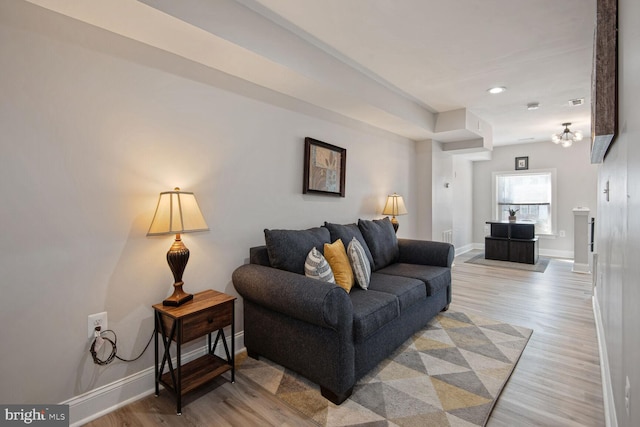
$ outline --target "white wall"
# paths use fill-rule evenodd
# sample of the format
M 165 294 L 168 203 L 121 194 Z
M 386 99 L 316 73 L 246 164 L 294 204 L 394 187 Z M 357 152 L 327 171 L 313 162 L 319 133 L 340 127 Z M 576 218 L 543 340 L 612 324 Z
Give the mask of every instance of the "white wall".
M 453 163 L 452 154 L 442 151 L 442 143 L 433 140 L 432 149 L 432 201 L 431 205 L 432 215 L 432 240 L 442 241 L 443 231 L 453 230 L 453 188 L 451 184 L 453 181 Z M 450 183 L 449 187 L 445 187 L 445 183 Z
M 235 295 L 230 273 L 247 259 L 249 247 L 263 243 L 263 228 L 301 228 L 321 225 L 323 221 L 344 222 L 378 217 L 388 193 L 404 194 L 410 214 L 402 217 L 399 237 L 417 236 L 416 148 L 413 142 L 332 116 L 322 111 L 160 51 L 21 2 L 1 2 L 0 7 L 0 126 L 1 134 L 0 179 L 2 238 L 5 255 L 0 261 L 4 290 L 0 303 L 0 378 L 0 403 L 59 402 L 152 366 L 153 351 L 131 365 L 117 362 L 105 367 L 94 366 L 89 357 L 86 333 L 87 315 L 107 310 L 111 328 L 118 332 L 118 349 L 125 358 L 140 352 L 153 330 L 151 306 L 171 293 L 172 276 L 164 258 L 173 237 L 145 237 L 160 192 L 177 186 L 195 192 L 211 231 L 183 236 L 192 254 L 184 275 L 185 289 L 191 292 L 212 288 Z M 306 135 L 347 148 L 346 198 L 301 195 L 303 141 Z M 237 304 L 237 331 L 242 329 L 241 303 Z
M 473 162 L 461 155 L 453 155 L 453 180 L 450 187 L 453 195 L 453 206 L 452 210 L 453 228 L 453 243 L 456 248 L 456 253 L 472 249 L 473 238 Z
M 433 154 L 433 145 L 438 143 L 431 140 L 425 140 L 416 143 L 416 158 L 417 200 L 418 204 L 417 215 L 417 237 L 421 239 L 432 239 L 432 225 L 433 212 L 432 208 L 433 180 L 432 172 Z
M 640 30 L 636 19 L 640 14 L 640 3 L 635 0 L 618 0 L 619 31 L 618 36 L 618 103 L 619 111 L 617 136 L 610 148 L 599 171 L 598 184 L 599 189 L 598 206 L 599 218 L 596 236 L 596 244 L 598 255 L 596 297 L 600 311 L 596 313 L 602 320 L 605 347 L 608 363 L 605 370 L 609 375 L 604 382 L 610 384 L 610 394 L 605 394 L 605 403 L 610 404 L 612 425 L 627 427 L 640 425 L 640 365 L 637 360 L 640 353 L 640 335 L 637 328 L 640 323 L 640 288 L 638 281 L 640 270 L 638 259 L 640 252 L 640 166 L 640 110 L 637 106 L 637 99 L 640 95 L 640 80 L 638 76 L 640 61 Z M 631 387 L 628 413 L 625 405 L 625 388 L 627 376 Z M 609 182 L 609 201 L 602 193 Z
M 422 239 L 441 241 L 443 237 L 443 231 L 453 230 L 453 242 L 457 253 L 471 249 L 473 245 L 472 221 L 473 215 L 473 178 L 472 173 L 474 164 L 463 155 L 453 155 L 449 152 L 442 151 L 442 143 L 434 140 L 425 140 L 417 143 L 416 170 L 419 208 L 417 218 L 417 236 Z
M 556 180 L 557 200 L 557 220 L 556 231 L 565 231 L 565 237 L 558 237 L 554 239 L 542 238 L 539 241 L 540 252 L 550 256 L 573 257 L 573 209 L 577 207 L 590 207 L 590 217 L 597 217 L 596 195 L 597 185 L 597 166 L 590 164 L 590 144 L 586 139 L 566 149 L 552 143 L 535 143 L 494 147 L 491 160 L 474 162 L 473 173 L 473 237 L 476 244 L 484 245 L 484 226 L 486 221 L 492 219 L 492 172 L 515 171 L 515 157 L 529 156 L 529 170 L 555 168 L 557 172 Z

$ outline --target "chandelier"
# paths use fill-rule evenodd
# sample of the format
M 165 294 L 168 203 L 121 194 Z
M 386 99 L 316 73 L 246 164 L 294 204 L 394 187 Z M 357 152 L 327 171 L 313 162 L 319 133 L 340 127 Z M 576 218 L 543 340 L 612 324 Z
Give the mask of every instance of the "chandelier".
M 566 148 L 571 146 L 575 142 L 579 141 L 583 139 L 583 135 L 581 131 L 572 132 L 568 127 L 572 124 L 569 122 L 561 124 L 565 127 L 562 133 L 554 134 L 551 137 L 552 142 L 556 144 L 560 144 L 561 146 Z

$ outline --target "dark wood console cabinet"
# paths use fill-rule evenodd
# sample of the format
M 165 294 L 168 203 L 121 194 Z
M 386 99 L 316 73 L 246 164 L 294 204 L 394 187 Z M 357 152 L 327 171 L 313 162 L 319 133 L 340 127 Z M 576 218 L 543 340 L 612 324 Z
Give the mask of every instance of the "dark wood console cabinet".
M 538 239 L 535 235 L 535 224 L 523 222 L 507 222 L 487 221 L 491 228 L 491 234 L 485 237 L 485 258 L 490 259 L 532 264 L 537 264 L 539 257 Z

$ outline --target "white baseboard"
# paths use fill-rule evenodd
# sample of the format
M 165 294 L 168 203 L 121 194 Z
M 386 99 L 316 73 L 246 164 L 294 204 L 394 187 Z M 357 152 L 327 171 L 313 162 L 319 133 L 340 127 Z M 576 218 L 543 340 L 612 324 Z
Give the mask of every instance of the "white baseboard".
M 465 253 L 470 251 L 474 249 L 474 245 L 473 244 L 469 244 L 464 246 L 455 248 L 455 256 L 458 256 Z
M 601 313 L 596 293 L 592 298 L 594 315 L 598 341 L 603 392 L 603 398 L 605 417 L 605 421 L 606 427 L 618 427 L 617 419 L 615 409 L 614 395 L 613 392 L 607 351 L 604 333 L 604 327 L 602 321 Z
M 559 250 L 547 249 L 540 249 L 538 253 L 542 256 L 556 258 L 573 259 L 574 257 L 574 252 L 572 251 Z
M 155 392 L 155 369 L 153 366 L 111 383 L 74 397 L 61 403 L 69 406 L 70 427 L 80 426 L 117 409 L 151 394 Z M 207 353 L 207 348 L 206 344 L 201 347 L 182 355 L 183 365 Z M 235 335 L 235 343 L 236 355 L 244 350 L 244 335 L 241 331 Z M 223 347 L 218 347 L 216 354 L 223 358 Z M 231 341 L 227 338 L 228 343 L 229 347 Z M 175 367 L 176 361 L 174 357 L 173 362 Z
M 572 272 L 578 273 L 589 274 L 591 273 L 589 264 L 579 263 L 577 263 L 574 261 L 572 269 Z

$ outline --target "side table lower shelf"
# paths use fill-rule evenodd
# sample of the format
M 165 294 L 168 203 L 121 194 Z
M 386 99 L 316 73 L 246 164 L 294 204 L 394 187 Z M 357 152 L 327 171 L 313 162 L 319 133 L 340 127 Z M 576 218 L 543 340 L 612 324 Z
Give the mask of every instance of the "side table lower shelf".
M 207 383 L 222 374 L 232 369 L 232 366 L 225 360 L 215 355 L 206 354 L 182 366 L 181 371 L 183 386 L 181 392 L 182 395 L 186 394 Z M 176 393 L 172 383 L 171 372 L 165 372 L 160 379 L 160 383 L 169 391 Z

